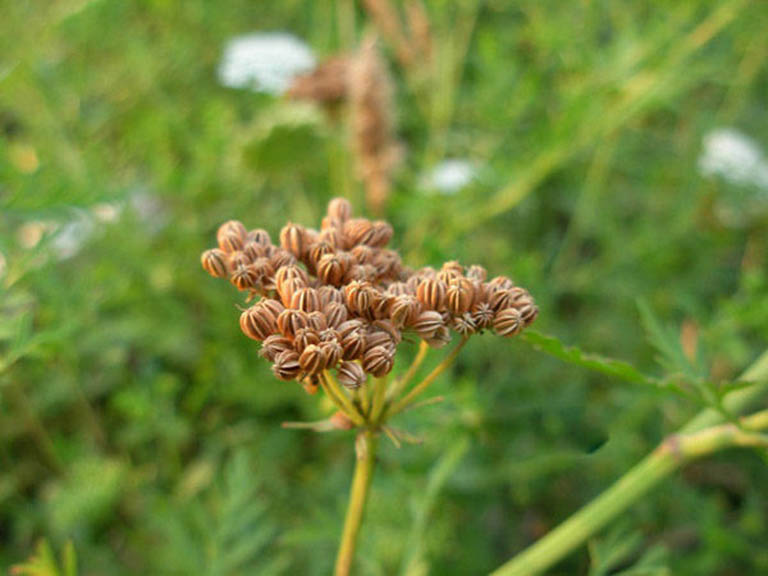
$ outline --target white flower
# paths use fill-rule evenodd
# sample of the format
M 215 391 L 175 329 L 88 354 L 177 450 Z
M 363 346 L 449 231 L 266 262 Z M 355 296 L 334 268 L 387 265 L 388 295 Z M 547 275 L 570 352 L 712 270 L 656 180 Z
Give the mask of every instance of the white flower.
M 725 128 L 712 131 L 704 137 L 704 147 L 698 163 L 701 174 L 705 176 L 719 175 L 734 184 L 741 185 L 753 185 L 761 188 L 768 189 L 768 165 L 764 159 L 760 147 L 752 140 L 743 134 L 733 129 Z
M 234 88 L 245 88 L 273 94 L 280 94 L 286 90 L 295 76 L 309 71 L 315 67 L 315 59 L 309 47 L 299 39 L 289 34 L 277 32 L 278 33 L 257 33 L 233 38 L 228 43 L 218 70 L 219 80 L 223 85 Z
M 426 178 L 426 185 L 430 188 L 445 195 L 451 195 L 455 194 L 472 182 L 476 176 L 476 169 L 467 159 L 447 159 L 436 165 Z

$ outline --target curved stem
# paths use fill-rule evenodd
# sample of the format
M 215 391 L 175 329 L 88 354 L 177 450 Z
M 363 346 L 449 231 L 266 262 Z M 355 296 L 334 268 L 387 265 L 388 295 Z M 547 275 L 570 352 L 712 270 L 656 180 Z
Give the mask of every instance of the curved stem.
M 767 437 L 754 433 L 768 428 L 768 410 L 762 411 L 740 420 L 741 429 L 732 424 L 713 426 L 722 422 L 722 415 L 712 409 L 703 411 L 679 431 L 678 435 L 671 436 L 601 495 L 530 547 L 493 572 L 492 576 L 536 575 L 555 564 L 633 504 L 644 494 L 682 465 L 696 458 L 710 454 L 717 450 L 732 446 L 766 446 Z M 732 393 L 725 400 L 726 407 L 733 412 L 742 412 L 768 388 L 768 351 L 741 375 L 743 380 L 757 381 L 752 387 Z
M 367 430 L 358 435 L 356 446 L 356 463 L 342 537 L 336 561 L 335 576 L 349 576 L 354 558 L 357 539 L 363 518 L 366 503 L 375 465 L 377 443 L 377 439 L 371 430 Z
M 365 420 L 343 390 L 341 390 L 338 384 L 333 377 L 328 371 L 324 371 L 319 377 L 320 384 L 324 391 L 335 405 L 351 419 L 356 425 L 360 426 L 364 424 Z
M 427 389 L 429 385 L 447 369 L 455 359 L 459 352 L 466 342 L 468 338 L 464 337 L 454 348 L 427 376 L 399 401 L 392 405 L 388 412 L 388 416 L 393 416 L 404 409 L 419 395 Z

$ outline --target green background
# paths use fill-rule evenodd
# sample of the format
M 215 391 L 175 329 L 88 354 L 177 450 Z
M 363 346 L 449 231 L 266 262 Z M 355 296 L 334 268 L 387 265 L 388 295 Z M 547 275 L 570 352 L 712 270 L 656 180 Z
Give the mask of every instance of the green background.
M 228 39 L 246 32 L 284 30 L 303 38 L 321 58 L 350 49 L 373 25 L 362 7 L 352 1 L 0 1 L 0 252 L 5 263 L 0 278 L 0 570 L 27 558 L 41 537 L 58 549 L 72 539 L 82 574 L 328 574 L 331 570 L 352 469 L 352 433 L 316 434 L 280 429 L 281 421 L 323 418 L 329 407 L 294 384 L 276 381 L 237 325 L 240 294 L 201 271 L 198 254 L 213 243 L 218 223 L 233 217 L 276 234 L 285 220 L 318 226 L 328 199 L 343 193 L 365 214 L 363 191 L 353 176 L 345 126 L 316 107 L 218 84 L 216 69 Z M 394 245 L 414 267 L 455 259 L 510 276 L 533 293 L 541 310 L 536 328 L 582 349 L 626 360 L 653 376 L 682 374 L 697 383 L 730 381 L 764 349 L 768 336 L 766 190 L 701 176 L 696 165 L 708 131 L 732 126 L 768 147 L 768 8 L 763 2 L 428 1 L 434 57 L 406 74 L 383 43 L 395 85 L 393 111 L 403 156 L 385 214 L 395 227 Z M 359 574 L 481 574 L 493 569 L 589 501 L 700 408 L 704 396 L 622 382 L 549 357 L 524 342 L 487 335 L 472 338 L 455 366 L 433 387 L 447 402 L 402 416 L 398 425 L 425 439 L 421 446 L 383 446 L 358 553 Z M 730 452 L 688 467 L 555 569 L 557 574 L 768 574 L 768 468 L 755 452 Z M 429 193 L 422 177 L 443 158 L 469 158 L 479 169 L 474 183 L 453 197 Z M 682 354 L 680 327 L 699 336 L 696 359 Z M 86 229 L 90 232 L 77 254 L 61 259 L 62 245 Z M 113 222 L 92 219 L 108 205 L 123 209 Z M 402 369 L 415 348 L 404 343 L 396 367 Z M 723 222 L 722 206 L 739 217 Z

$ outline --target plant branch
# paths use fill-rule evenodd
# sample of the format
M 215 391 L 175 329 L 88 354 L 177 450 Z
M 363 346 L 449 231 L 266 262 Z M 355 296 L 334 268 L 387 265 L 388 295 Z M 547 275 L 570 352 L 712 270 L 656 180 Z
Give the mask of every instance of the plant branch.
M 429 345 L 422 339 L 417 354 L 410 366 L 404 375 L 400 379 L 396 380 L 388 394 L 388 399 L 393 399 L 399 396 L 413 378 L 426 357 L 429 350 Z
M 343 412 L 358 426 L 364 425 L 365 421 L 348 397 L 340 388 L 328 371 L 324 371 L 318 378 L 321 386 L 326 394 L 337 407 Z
M 693 460 L 725 448 L 736 446 L 768 447 L 768 437 L 756 433 L 768 428 L 768 409 L 740 419 L 740 427 L 731 424 L 719 425 L 723 420 L 722 415 L 713 409 L 706 409 L 694 418 L 676 434 L 669 437 L 649 455 L 619 479 L 616 483 L 594 500 L 537 542 L 492 573 L 492 576 L 531 576 L 542 572 L 559 561 L 637 501 L 643 495 L 681 466 Z M 725 398 L 725 406 L 732 413 L 742 412 L 768 389 L 768 352 L 765 352 L 739 379 L 757 382 L 752 387 L 734 392 Z

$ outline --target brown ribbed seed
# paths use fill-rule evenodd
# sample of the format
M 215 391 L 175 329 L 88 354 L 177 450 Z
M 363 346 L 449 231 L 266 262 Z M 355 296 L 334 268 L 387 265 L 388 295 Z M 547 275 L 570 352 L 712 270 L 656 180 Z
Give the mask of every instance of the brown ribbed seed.
M 393 366 L 393 353 L 385 347 L 379 346 L 367 350 L 364 355 L 362 361 L 364 371 L 371 374 L 376 377 L 382 377 L 391 371 Z
M 277 327 L 281 334 L 292 339 L 298 330 L 309 327 L 309 318 L 306 312 L 300 310 L 290 309 L 286 309 L 277 316 Z
M 275 270 L 278 270 L 284 267 L 295 266 L 297 262 L 296 258 L 289 252 L 281 248 L 276 248 L 269 255 L 270 259 Z
M 426 339 L 427 344 L 432 348 L 441 348 L 450 343 L 451 339 L 451 333 L 447 326 L 441 326 L 434 334 L 432 337 Z
M 356 362 L 348 361 L 343 361 L 337 369 L 337 379 L 340 384 L 346 388 L 352 390 L 360 388 L 365 382 L 367 377 L 361 365 Z
M 308 325 L 319 332 L 320 332 L 328 328 L 327 320 L 324 313 L 319 311 L 313 311 L 308 314 Z
M 462 315 L 453 317 L 452 326 L 455 331 L 465 337 L 470 335 L 476 332 L 477 328 L 472 315 L 467 312 Z
M 295 350 L 301 354 L 309 345 L 320 345 L 320 337 L 317 331 L 311 328 L 301 328 L 294 333 L 293 344 Z
M 421 313 L 416 319 L 410 327 L 421 337 L 427 339 L 432 338 L 439 329 L 444 326 L 442 314 L 432 310 L 428 310 Z
M 297 224 L 289 223 L 280 231 L 280 243 L 282 248 L 292 253 L 295 257 L 300 259 L 305 255 L 307 246 L 306 232 L 305 228 Z
M 325 368 L 326 362 L 325 352 L 317 345 L 308 345 L 299 356 L 299 365 L 303 371 L 309 374 L 317 374 Z
M 320 298 L 317 292 L 314 288 L 301 288 L 292 293 L 291 299 L 291 308 L 302 310 L 309 313 L 310 312 L 319 311 L 321 307 Z
M 522 306 L 514 305 L 520 314 L 522 322 L 526 327 L 530 325 L 534 322 L 538 315 L 539 309 L 532 301 L 524 303 Z
M 293 343 L 290 339 L 278 334 L 272 334 L 265 339 L 259 354 L 271 362 L 274 362 L 277 356 L 281 353 L 287 350 L 293 350 Z
M 292 307 L 294 295 L 301 290 L 305 289 L 306 285 L 300 278 L 291 278 L 279 283 L 275 282 L 278 294 L 283 304 L 287 307 Z
M 275 278 L 275 283 L 279 290 L 281 283 L 291 279 L 296 279 L 300 281 L 302 285 L 302 287 L 307 286 L 309 280 L 306 271 L 298 265 L 287 265 L 276 269 Z
M 520 314 L 515 308 L 508 308 L 496 313 L 493 324 L 494 330 L 499 336 L 508 337 L 513 336 L 517 334 L 521 331 L 523 326 Z
M 352 281 L 344 287 L 344 290 L 346 303 L 350 310 L 361 315 L 367 312 L 371 306 L 376 292 L 372 285 L 368 282 L 364 281 Z
M 263 257 L 254 260 L 251 266 L 258 276 L 261 283 L 265 283 L 266 280 L 272 280 L 274 275 L 274 269 L 269 258 Z
M 485 282 L 487 277 L 487 272 L 485 268 L 481 266 L 477 265 L 472 265 L 467 269 L 466 273 L 466 277 L 472 280 L 476 280 L 481 282 Z
M 321 301 L 322 306 L 326 306 L 333 302 L 338 303 L 343 305 L 345 301 L 343 292 L 334 286 L 323 285 L 317 288 Z
M 236 286 L 240 290 L 248 290 L 257 287 L 260 278 L 259 275 L 252 265 L 241 265 L 234 269 L 230 278 L 231 283 Z
M 446 291 L 446 303 L 449 311 L 456 315 L 462 315 L 469 311 L 473 303 L 475 290 L 472 282 L 464 278 L 460 278 L 453 281 Z
M 409 294 L 402 294 L 395 297 L 391 303 L 389 312 L 391 321 L 396 327 L 401 328 L 411 325 L 416 319 L 422 307 L 416 297 Z
M 347 320 L 348 314 L 346 306 L 337 302 L 330 302 L 325 306 L 323 311 L 325 315 L 329 327 L 337 328 Z
M 343 349 L 339 342 L 335 340 L 321 342 L 320 346 L 325 356 L 325 368 L 330 369 L 335 367 L 341 359 L 343 354 Z
M 375 221 L 373 225 L 371 237 L 368 239 L 367 244 L 377 248 L 383 248 L 391 239 L 393 235 L 393 228 L 388 222 L 382 221 Z
M 268 257 L 268 250 L 266 246 L 260 244 L 253 241 L 248 241 L 245 245 L 243 249 L 243 253 L 247 255 L 250 260 L 253 261 L 259 258 Z
M 495 313 L 488 303 L 482 302 L 473 307 L 472 316 L 473 320 L 478 330 L 481 330 L 489 327 L 492 325 Z
M 269 234 L 266 230 L 262 229 L 254 229 L 249 231 L 247 235 L 248 240 L 257 244 L 265 246 L 270 246 L 272 243 L 271 238 Z
M 323 241 L 318 241 L 309 248 L 308 255 L 308 262 L 312 267 L 316 269 L 322 257 L 326 255 L 334 254 L 336 252 L 330 243 Z
M 274 333 L 277 327 L 274 311 L 268 307 L 258 303 L 242 312 L 240 319 L 240 325 L 241 329 L 245 335 L 255 340 L 264 340 L 269 336 Z
M 241 266 L 248 266 L 253 262 L 253 258 L 249 257 L 245 251 L 237 251 L 229 254 L 229 266 L 231 270 L 233 270 Z
M 327 209 L 327 214 L 330 219 L 338 221 L 342 223 L 346 221 L 351 217 L 352 209 L 350 202 L 344 198 L 336 197 L 329 202 Z
M 370 332 L 366 335 L 365 352 L 376 347 L 383 347 L 393 352 L 396 347 L 395 343 L 387 333 L 380 331 Z
M 505 289 L 510 289 L 514 287 L 514 282 L 509 278 L 505 276 L 497 276 L 492 279 L 489 283 L 491 286 L 500 288 Z
M 247 235 L 247 231 L 244 225 L 240 222 L 236 220 L 229 220 L 221 225 L 218 229 L 216 234 L 217 240 L 221 245 L 222 238 L 229 236 L 239 238 L 243 243 L 246 239 Z
M 446 290 L 446 284 L 435 278 L 426 278 L 419 283 L 416 292 L 416 297 L 423 306 L 429 309 L 438 311 L 444 309 Z
M 344 223 L 343 232 L 346 243 L 350 248 L 360 244 L 367 244 L 373 232 L 373 225 L 369 220 L 361 218 L 354 219 L 351 219 Z
M 218 242 L 219 248 L 226 252 L 230 253 L 238 251 L 243 249 L 244 245 L 244 241 L 242 237 L 229 233 L 230 234 L 225 234 L 218 237 Z
M 298 377 L 301 373 L 301 367 L 299 361 L 299 356 L 297 352 L 293 350 L 287 350 L 277 355 L 273 365 L 272 370 L 276 377 L 282 380 L 292 380 Z
M 365 350 L 366 340 L 365 330 L 362 323 L 357 320 L 353 320 L 343 323 L 338 330 L 341 336 L 342 354 L 344 360 L 353 360 L 359 358 Z
M 221 278 L 226 278 L 229 274 L 228 258 L 225 252 L 219 249 L 211 249 L 204 252 L 201 256 L 201 263 L 204 270 L 214 277 Z
M 344 260 L 338 257 L 334 254 L 324 254 L 319 260 L 316 266 L 318 278 L 323 282 L 337 287 L 342 285 L 344 279 L 347 271 Z
M 400 330 L 393 324 L 391 320 L 385 319 L 381 319 L 373 322 L 372 327 L 379 331 L 385 332 L 392 340 L 395 344 L 399 344 L 402 340 L 402 336 Z
M 358 264 L 367 264 L 372 263 L 375 255 L 374 249 L 366 245 L 359 245 L 352 248 L 349 252 Z

